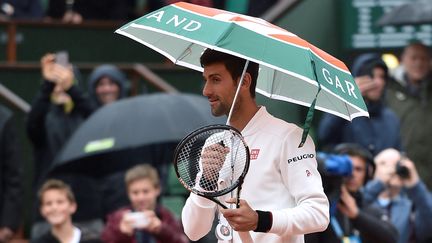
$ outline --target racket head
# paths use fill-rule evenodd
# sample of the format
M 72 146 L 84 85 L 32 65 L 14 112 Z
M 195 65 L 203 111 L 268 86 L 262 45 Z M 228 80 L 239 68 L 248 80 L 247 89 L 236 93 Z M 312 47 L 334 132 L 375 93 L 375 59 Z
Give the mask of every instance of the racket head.
M 218 197 L 226 194 L 232 191 L 242 183 L 248 171 L 250 162 L 250 156 L 249 149 L 240 132 L 236 129 L 227 125 L 209 125 L 198 129 L 194 131 L 181 140 L 177 146 L 174 155 L 174 165 L 177 177 L 182 185 L 188 190 L 198 195 L 208 198 Z M 203 151 L 210 146 L 217 146 L 223 148 L 228 148 L 229 152 L 225 155 L 224 164 L 217 174 L 219 184 L 221 180 L 227 181 L 228 176 L 230 181 L 228 185 L 221 186 L 218 184 L 216 190 L 206 190 L 196 184 L 199 183 L 201 186 L 202 171 L 202 159 Z

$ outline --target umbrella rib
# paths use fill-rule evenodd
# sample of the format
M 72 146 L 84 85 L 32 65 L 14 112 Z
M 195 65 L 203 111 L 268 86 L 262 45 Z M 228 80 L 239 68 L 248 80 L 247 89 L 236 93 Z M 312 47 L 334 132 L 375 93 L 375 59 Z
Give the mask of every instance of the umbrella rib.
M 176 65 L 178 60 L 182 60 L 185 57 L 190 54 L 190 48 L 193 44 L 194 46 L 194 43 L 192 41 L 184 50 L 179 56 L 180 57 L 176 59 Z

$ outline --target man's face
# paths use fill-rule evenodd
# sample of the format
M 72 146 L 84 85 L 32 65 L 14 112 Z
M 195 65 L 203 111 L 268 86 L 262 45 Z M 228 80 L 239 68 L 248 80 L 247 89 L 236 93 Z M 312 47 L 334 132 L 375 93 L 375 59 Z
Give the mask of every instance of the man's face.
M 96 85 L 95 92 L 98 99 L 103 105 L 111 103 L 115 101 L 119 98 L 120 94 L 120 89 L 117 83 L 116 83 L 108 77 L 102 77 L 97 83 Z
M 128 187 L 128 196 L 133 208 L 138 211 L 149 210 L 153 210 L 156 205 L 156 200 L 160 193 L 160 189 L 154 186 L 150 179 L 139 179 L 130 183 Z
M 402 63 L 405 69 L 408 76 L 409 80 L 416 82 L 420 80 L 424 79 L 431 69 L 431 59 L 428 53 L 423 47 L 414 45 L 408 48 L 404 53 L 402 57 Z
M 55 189 L 51 189 L 44 192 L 43 195 L 41 205 L 41 213 L 43 217 L 47 220 L 50 225 L 54 226 L 61 225 L 71 219 L 71 215 L 76 211 L 76 204 L 70 201 L 67 197 L 66 192 L 61 190 Z
M 366 163 L 367 163 L 362 157 L 356 156 L 349 156 L 352 162 L 353 168 L 352 175 L 351 177 L 346 179 L 345 184 L 349 192 L 357 192 L 362 187 L 364 182 L 366 178 L 367 168 Z
M 203 77 L 204 77 L 205 84 L 202 92 L 208 99 L 211 107 L 211 111 L 214 116 L 228 115 L 231 107 L 232 102 L 234 98 L 236 90 L 236 82 L 235 82 L 223 63 L 214 63 L 216 64 L 211 64 L 204 67 Z M 236 109 L 241 102 L 241 98 L 238 96 L 236 103 Z
M 385 78 L 385 70 L 379 67 L 375 67 L 372 71 L 372 81 L 374 84 L 373 88 L 367 91 L 364 95 L 368 100 L 373 101 L 377 101 L 381 98 L 386 81 Z

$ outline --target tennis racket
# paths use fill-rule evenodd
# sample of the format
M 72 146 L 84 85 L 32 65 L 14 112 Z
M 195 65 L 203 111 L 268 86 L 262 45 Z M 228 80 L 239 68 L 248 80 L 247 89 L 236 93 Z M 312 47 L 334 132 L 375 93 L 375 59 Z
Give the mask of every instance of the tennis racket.
M 177 177 L 183 186 L 188 190 L 193 193 L 211 200 L 215 202 L 223 208 L 228 208 L 223 204 L 216 198 L 231 192 L 237 188 L 237 209 L 242 185 L 249 168 L 250 160 L 249 150 L 240 132 L 231 126 L 225 125 L 209 125 L 211 126 L 202 127 L 186 136 L 178 145 L 174 154 L 174 164 Z

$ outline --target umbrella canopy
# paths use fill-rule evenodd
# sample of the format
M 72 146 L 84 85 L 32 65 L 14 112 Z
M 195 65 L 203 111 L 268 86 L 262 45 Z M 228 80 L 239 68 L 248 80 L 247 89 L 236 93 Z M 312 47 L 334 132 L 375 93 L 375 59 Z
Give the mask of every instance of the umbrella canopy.
M 401 25 L 424 24 L 432 24 L 432 1 L 428 0 L 418 0 L 416 1 L 412 1 L 408 3 L 403 4 L 393 9 L 378 20 L 378 25 L 382 26 L 387 25 Z
M 257 83 L 257 92 L 271 98 L 287 101 L 306 106 L 315 105 L 316 108 L 350 120 L 358 116 L 368 116 L 367 109 L 360 93 L 348 69 L 344 63 L 328 54 L 292 33 L 261 19 L 186 3 L 180 2 L 165 7 L 148 14 L 119 28 L 116 32 L 131 38 L 161 53 L 177 64 L 197 70 L 202 71 L 199 59 L 205 49 L 209 48 L 234 55 L 260 64 L 259 76 Z
M 178 142 L 189 133 L 201 126 L 225 123 L 223 118 L 214 118 L 211 114 L 207 100 L 201 96 L 189 94 L 164 94 L 153 94 L 124 99 L 109 105 L 103 106 L 92 115 L 78 128 L 65 145 L 56 160 L 54 165 L 53 172 L 79 172 L 99 176 L 126 169 L 136 164 L 146 162 L 156 165 L 164 163 L 170 163 L 172 159 L 172 154 Z

